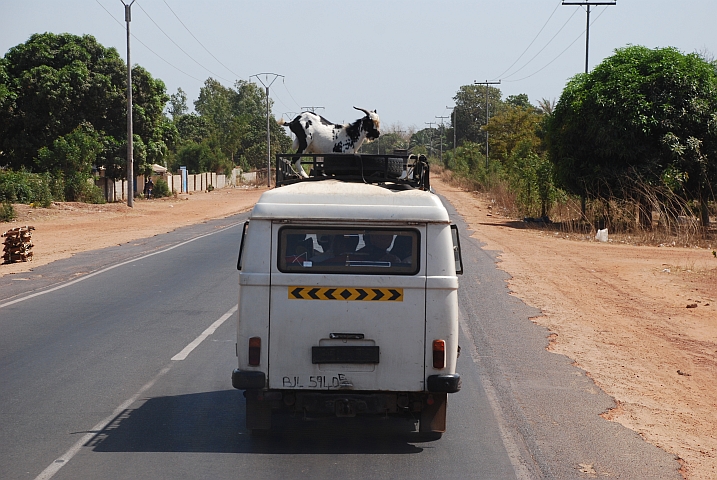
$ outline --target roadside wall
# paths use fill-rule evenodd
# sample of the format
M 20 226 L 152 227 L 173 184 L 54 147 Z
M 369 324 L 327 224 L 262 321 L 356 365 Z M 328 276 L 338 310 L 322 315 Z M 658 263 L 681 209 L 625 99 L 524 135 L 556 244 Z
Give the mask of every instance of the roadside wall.
M 187 186 L 186 191 L 183 191 L 182 184 L 182 176 L 168 173 L 152 175 L 155 185 L 158 178 L 163 178 L 167 183 L 170 191 L 174 193 L 188 193 L 198 191 L 207 191 L 210 185 L 214 189 L 218 189 L 225 188 L 231 184 L 227 180 L 227 175 L 208 172 L 199 174 L 187 175 Z M 127 197 L 127 182 L 124 180 L 113 180 L 105 177 L 95 178 L 95 184 L 103 191 L 106 202 L 115 202 L 126 201 Z M 145 180 L 144 176 L 137 176 L 135 184 L 135 194 L 144 193 Z

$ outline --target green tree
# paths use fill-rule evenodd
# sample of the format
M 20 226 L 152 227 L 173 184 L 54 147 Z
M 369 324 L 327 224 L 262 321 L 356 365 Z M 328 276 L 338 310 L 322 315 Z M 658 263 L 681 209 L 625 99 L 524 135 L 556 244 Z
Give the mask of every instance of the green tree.
M 188 110 L 187 101 L 187 97 L 186 93 L 180 88 L 178 88 L 177 93 L 170 95 L 168 110 L 173 122 L 175 122 L 181 117 L 187 114 Z
M 103 146 L 100 135 L 96 133 L 91 125 L 84 123 L 71 132 L 55 139 L 51 147 L 41 147 L 38 153 L 36 161 L 40 171 L 50 172 L 58 185 L 57 193 L 65 200 L 74 201 L 96 201 L 101 196 L 92 182 L 92 166 Z
M 116 50 L 103 47 L 91 36 L 45 33 L 32 35 L 28 41 L 9 50 L 3 60 L 9 92 L 0 106 L 0 164 L 17 169 L 24 167 L 33 168 L 33 161 L 40 147 L 50 147 L 56 139 L 71 132 L 84 123 L 90 123 L 97 131 L 120 139 L 126 123 L 123 119 L 125 109 L 124 100 L 126 69 Z
M 0 166 L 37 170 L 43 163 L 34 160 L 41 148 L 55 149 L 54 141 L 76 130 L 78 126 L 88 124 L 99 136 L 104 149 L 97 154 L 95 165 L 105 167 L 113 179 L 125 176 L 122 164 L 127 152 L 121 145 L 126 143 L 126 66 L 115 49 L 102 47 L 91 35 L 78 36 L 67 34 L 33 34 L 27 42 L 10 49 L 2 60 L 0 86 Z M 143 67 L 135 66 L 133 70 L 134 130 L 147 148 L 145 159 L 151 162 L 162 163 L 172 136 L 163 112 L 167 99 L 164 83 L 154 78 Z M 145 167 L 140 162 L 137 169 L 141 170 Z
M 527 142 L 532 153 L 539 153 L 542 149 L 541 141 L 536 132 L 542 119 L 534 107 L 515 106 L 512 104 L 508 104 L 494 116 L 490 118 L 488 125 L 484 128 L 489 132 L 490 146 L 490 155 L 499 159 L 504 162 L 508 160 L 517 146 Z
M 685 180 L 675 185 L 689 198 L 701 201 L 703 226 L 708 224 L 707 206 L 708 192 L 714 192 L 717 185 L 717 77 L 714 66 L 696 54 L 683 54 L 673 48 L 650 49 L 640 46 L 631 46 L 617 50 L 590 73 L 578 75 L 569 81 L 547 123 L 547 138 L 551 160 L 555 163 L 557 179 L 572 193 L 603 198 L 613 195 L 627 199 L 639 197 L 638 185 L 663 185 L 665 176 Z
M 494 87 L 474 84 L 461 86 L 454 97 L 455 105 L 452 116 L 452 123 L 456 128 L 456 135 L 458 144 L 468 141 L 475 143 L 485 142 L 485 133 L 481 128 L 486 122 L 486 88 L 488 95 L 488 111 L 492 117 L 502 106 L 501 91 Z

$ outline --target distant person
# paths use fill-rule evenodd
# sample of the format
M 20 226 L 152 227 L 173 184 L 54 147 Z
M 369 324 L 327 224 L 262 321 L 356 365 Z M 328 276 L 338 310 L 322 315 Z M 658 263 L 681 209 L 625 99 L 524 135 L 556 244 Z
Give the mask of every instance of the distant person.
M 152 179 L 151 176 L 145 184 L 145 194 L 148 199 L 151 198 L 154 184 Z

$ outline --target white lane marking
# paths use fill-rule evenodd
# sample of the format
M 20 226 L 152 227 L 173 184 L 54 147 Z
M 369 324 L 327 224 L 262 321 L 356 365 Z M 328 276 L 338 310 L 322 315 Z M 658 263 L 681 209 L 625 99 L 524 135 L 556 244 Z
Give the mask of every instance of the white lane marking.
M 111 422 L 131 406 L 143 393 L 149 389 L 163 376 L 172 368 L 173 362 L 165 367 L 151 380 L 147 383 L 136 393 L 116 408 L 113 413 L 98 423 L 66 452 L 57 459 L 35 478 L 35 480 L 49 480 L 86 445 L 96 437 Z M 235 305 L 217 320 L 178 354 L 174 356 L 171 360 L 184 360 L 190 352 L 196 348 L 202 341 L 212 334 L 229 318 L 238 310 L 238 305 Z
M 217 320 L 193 341 L 189 344 L 181 351 L 170 359 L 173 361 L 178 361 L 185 360 L 189 354 L 209 336 L 213 334 L 218 327 L 219 327 L 238 310 L 238 304 L 234 306 Z
M 38 292 L 1 304 L 0 305 L 0 309 L 38 296 L 56 291 L 88 279 L 95 276 L 125 265 L 148 258 L 152 256 L 167 252 L 174 249 L 203 238 L 221 232 L 226 229 L 234 227 L 241 223 L 234 223 L 210 233 L 198 236 L 168 248 L 117 264 L 78 278 L 68 282 L 46 290 Z
M 98 423 L 66 452 L 52 463 L 35 478 L 35 480 L 49 480 L 80 451 L 82 447 L 92 440 L 111 422 L 126 410 L 146 391 L 150 388 L 163 376 L 172 368 L 171 364 L 164 368 L 151 380 L 147 383 L 135 394 L 120 405 L 107 417 Z
M 478 373 L 489 403 L 497 422 L 501 438 L 515 473 L 518 480 L 529 480 L 533 478 L 528 469 L 522 460 L 519 447 L 513 438 L 509 430 L 501 409 L 496 390 L 487 375 L 481 373 L 481 369 L 478 369 Z M 463 315 L 459 314 L 461 330 L 468 339 L 470 343 L 469 347 L 472 360 L 476 363 L 480 362 L 480 356 L 476 348 L 474 338 L 467 326 Z

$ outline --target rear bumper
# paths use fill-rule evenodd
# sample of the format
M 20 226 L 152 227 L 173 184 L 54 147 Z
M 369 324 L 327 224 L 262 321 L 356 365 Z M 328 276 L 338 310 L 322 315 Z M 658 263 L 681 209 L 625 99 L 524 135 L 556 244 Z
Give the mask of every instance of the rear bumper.
M 244 371 L 236 368 L 232 373 L 232 384 L 234 388 L 243 390 L 258 389 L 264 389 L 266 386 L 266 376 L 264 372 L 258 371 Z
M 236 368 L 232 373 L 232 384 L 234 388 L 244 390 L 264 389 L 266 386 L 266 376 L 264 372 L 258 371 L 244 371 Z M 451 374 L 433 375 L 427 377 L 426 387 L 428 392 L 435 393 L 453 393 L 458 392 L 461 388 L 461 379 L 458 373 Z
M 461 379 L 459 374 L 456 373 L 452 374 L 432 375 L 427 377 L 427 381 L 426 385 L 429 392 L 438 393 L 454 393 L 459 391 L 461 387 Z

